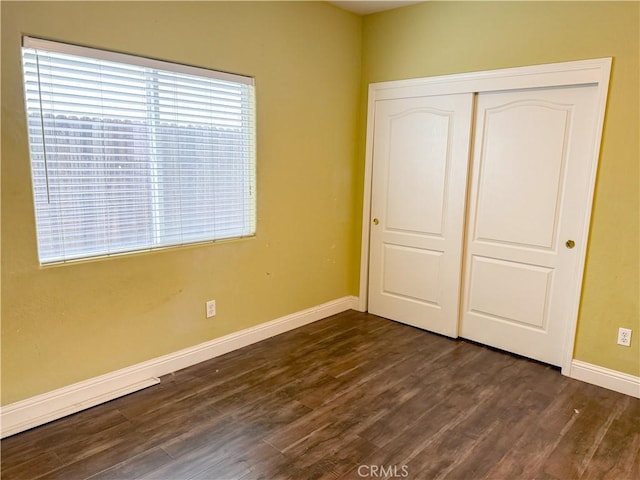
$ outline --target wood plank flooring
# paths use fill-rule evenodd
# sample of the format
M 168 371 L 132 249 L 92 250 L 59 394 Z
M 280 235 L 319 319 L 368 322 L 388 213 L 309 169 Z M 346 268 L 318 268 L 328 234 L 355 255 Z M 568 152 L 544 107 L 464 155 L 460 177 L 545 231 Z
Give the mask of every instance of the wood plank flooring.
M 640 479 L 640 400 L 561 376 L 554 368 L 462 340 L 445 338 L 367 314 L 348 311 L 162 378 L 161 384 L 6 439 L 2 441 L 2 479 L 211 479 L 359 479 L 363 478 L 456 479 Z

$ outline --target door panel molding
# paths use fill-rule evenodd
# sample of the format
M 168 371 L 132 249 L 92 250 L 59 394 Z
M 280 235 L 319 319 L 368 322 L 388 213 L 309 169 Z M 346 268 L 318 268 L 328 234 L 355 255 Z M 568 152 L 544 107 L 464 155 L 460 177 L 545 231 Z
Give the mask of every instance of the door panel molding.
M 383 243 L 382 261 L 385 271 L 389 274 L 383 278 L 382 293 L 421 302 L 436 307 L 440 307 L 441 299 L 441 293 L 438 288 L 438 274 L 444 252 L 426 248 L 419 248 Z M 403 271 L 397 271 L 393 266 L 409 263 L 423 266 L 420 270 L 422 274 L 420 278 L 407 278 Z
M 480 174 L 478 189 L 477 207 L 474 212 L 474 239 L 492 243 L 513 244 L 546 250 L 553 248 L 557 234 L 557 217 L 566 167 L 567 151 L 564 147 L 570 132 L 571 106 L 567 105 L 562 108 L 548 108 L 557 103 L 527 100 L 514 102 L 486 109 L 483 121 L 485 126 L 478 163 Z M 554 135 L 554 143 L 542 151 L 536 140 L 518 132 L 539 128 L 540 124 L 544 124 L 548 132 Z M 528 231 L 514 226 L 523 207 L 531 208 L 532 204 L 537 206 L 535 214 L 531 215 Z M 554 178 L 555 184 L 549 184 L 545 191 L 531 174 L 542 169 L 543 173 Z M 501 130 L 502 137 L 510 140 L 501 144 L 499 153 L 493 153 L 497 149 L 489 140 L 494 130 Z M 518 156 L 518 162 L 528 164 L 523 168 L 510 173 L 509 180 L 505 183 L 505 172 L 509 170 L 509 163 L 514 156 Z M 526 115 L 517 115 L 520 109 L 526 109 Z M 505 188 L 493 188 L 496 183 Z M 530 238 L 530 234 L 536 234 L 539 238 Z
M 576 244 L 574 251 L 578 260 L 573 282 L 576 287 L 574 292 L 566 300 L 569 323 L 563 336 L 562 373 L 570 376 L 583 278 L 596 177 L 612 61 L 611 57 L 596 59 L 457 74 L 369 84 L 368 118 L 366 138 L 360 280 L 358 309 L 365 312 L 368 307 L 369 260 L 369 241 L 371 230 L 371 206 L 374 121 L 377 102 L 387 99 L 393 99 L 465 93 L 482 93 L 498 91 L 566 86 L 592 85 L 597 87 L 597 100 L 594 142 L 583 147 L 589 161 L 588 178 L 589 189 L 581 237 L 586 240 Z M 554 239 L 551 250 L 563 249 L 562 240 Z M 545 250 L 538 249 L 538 255 L 545 255 Z M 514 250 L 525 247 L 513 245 Z
M 449 171 L 447 164 L 450 155 L 445 144 L 431 141 L 435 138 L 447 138 L 453 117 L 452 112 L 434 108 L 421 107 L 390 116 L 388 120 L 391 136 L 390 149 L 399 144 L 403 145 L 404 152 L 389 152 L 389 158 L 404 158 L 408 160 L 400 164 L 392 161 L 388 166 L 388 174 L 389 178 L 384 228 L 388 230 L 415 233 L 437 237 L 443 237 L 444 222 L 443 207 L 446 201 L 446 188 Z M 434 136 L 421 136 L 419 142 L 415 142 L 415 136 L 406 135 L 402 122 L 412 125 L 411 131 L 416 128 L 413 123 L 418 115 L 420 119 L 420 130 L 432 132 Z M 399 170 L 410 168 L 416 173 L 409 179 L 414 185 L 394 181 L 394 177 L 403 175 Z M 407 204 L 405 195 L 418 190 L 420 184 L 424 197 L 422 202 L 411 202 Z M 424 162 L 421 153 L 426 150 L 433 151 L 429 162 Z M 407 219 L 422 218 L 422 225 L 407 224 Z M 392 137 L 404 134 L 404 138 L 397 142 Z M 431 208 L 424 208 L 427 202 L 431 204 Z M 408 208 L 417 210 L 407 214 Z M 392 191 L 398 187 L 400 191 Z M 420 142 L 424 145 L 414 145 Z
M 541 331 L 546 332 L 549 314 L 549 299 L 554 269 L 542 266 L 510 261 L 477 255 L 471 255 L 470 275 L 468 279 L 469 285 L 469 293 L 468 306 L 470 312 Z M 530 289 L 523 290 L 523 285 L 533 283 L 543 288 L 534 291 Z M 496 297 L 506 297 L 508 302 L 496 301 Z M 532 297 L 531 293 L 538 294 Z

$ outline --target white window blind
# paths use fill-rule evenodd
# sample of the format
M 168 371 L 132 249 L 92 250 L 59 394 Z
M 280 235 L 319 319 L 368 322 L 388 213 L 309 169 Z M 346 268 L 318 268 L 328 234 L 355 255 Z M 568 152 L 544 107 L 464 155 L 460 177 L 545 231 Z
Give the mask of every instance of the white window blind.
M 255 234 L 255 102 L 252 78 L 144 58 L 24 37 L 22 51 L 28 130 L 39 255 L 42 264 L 221 239 L 248 236 Z

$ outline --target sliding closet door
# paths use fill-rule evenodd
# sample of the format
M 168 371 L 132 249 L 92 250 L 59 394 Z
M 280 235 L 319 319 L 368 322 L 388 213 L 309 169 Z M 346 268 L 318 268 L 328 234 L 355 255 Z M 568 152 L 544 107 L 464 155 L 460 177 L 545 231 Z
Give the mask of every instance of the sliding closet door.
M 585 242 L 591 168 L 596 139 L 597 86 L 585 86 L 486 93 L 478 94 L 476 112 L 473 165 L 465 258 L 465 285 L 460 333 L 463 337 L 556 365 L 561 365 L 567 329 L 571 322 L 570 301 L 579 293 L 578 271 L 578 246 Z
M 457 336 L 466 184 L 473 98 L 471 94 L 379 100 L 375 105 L 370 245 L 369 286 L 369 312 L 452 337 Z

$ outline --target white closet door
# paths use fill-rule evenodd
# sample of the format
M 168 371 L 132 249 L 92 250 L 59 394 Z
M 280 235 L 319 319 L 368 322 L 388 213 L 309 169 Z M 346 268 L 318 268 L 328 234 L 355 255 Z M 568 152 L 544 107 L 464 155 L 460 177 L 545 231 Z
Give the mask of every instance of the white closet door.
M 596 139 L 597 86 L 584 86 L 512 91 L 479 94 L 477 99 L 472 177 L 465 262 L 465 286 L 460 336 L 555 365 L 561 365 L 569 319 L 569 304 L 579 291 L 578 248 L 572 248 L 585 242 L 592 155 Z
M 373 153 L 372 199 L 370 245 L 369 312 L 452 337 L 457 336 L 465 201 L 473 94 L 462 94 L 376 101 Z

